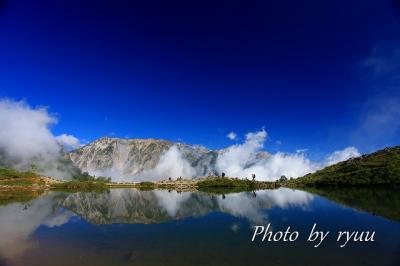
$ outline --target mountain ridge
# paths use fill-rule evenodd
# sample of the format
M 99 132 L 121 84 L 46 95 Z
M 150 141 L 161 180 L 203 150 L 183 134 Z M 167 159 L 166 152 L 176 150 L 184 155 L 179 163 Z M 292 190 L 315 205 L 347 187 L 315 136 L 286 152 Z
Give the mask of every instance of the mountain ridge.
M 115 177 L 119 174 L 124 179 L 140 175 L 141 173 L 155 169 L 160 160 L 168 155 L 171 160 L 185 160 L 195 169 L 196 175 L 200 175 L 215 174 L 215 162 L 220 150 L 211 150 L 198 145 L 191 145 L 183 143 L 176 143 L 168 140 L 151 138 L 149 139 L 138 139 L 107 137 L 102 137 L 88 144 L 68 153 L 69 157 L 75 165 L 83 171 L 87 171 L 93 175 L 97 175 L 101 174 Z M 177 147 L 177 152 L 167 155 L 173 146 Z

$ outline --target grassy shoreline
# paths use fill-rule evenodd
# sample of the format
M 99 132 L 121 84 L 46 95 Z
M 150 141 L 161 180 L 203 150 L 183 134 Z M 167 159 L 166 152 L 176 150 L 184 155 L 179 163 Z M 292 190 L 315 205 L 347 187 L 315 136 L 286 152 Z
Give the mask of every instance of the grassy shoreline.
M 159 189 L 170 189 L 182 191 L 205 191 L 223 189 L 227 190 L 244 191 L 263 189 L 272 189 L 280 187 L 279 183 L 275 182 L 253 181 L 245 179 L 212 176 L 204 178 L 188 179 L 166 180 L 151 182 L 119 183 L 110 182 L 108 179 L 95 179 L 95 178 L 80 180 L 61 181 L 48 177 L 42 176 L 33 172 L 20 172 L 12 169 L 4 168 L 0 168 L 0 191 L 26 191 L 49 190 L 91 191 L 94 190 L 103 190 L 115 188 L 135 188 L 144 190 Z

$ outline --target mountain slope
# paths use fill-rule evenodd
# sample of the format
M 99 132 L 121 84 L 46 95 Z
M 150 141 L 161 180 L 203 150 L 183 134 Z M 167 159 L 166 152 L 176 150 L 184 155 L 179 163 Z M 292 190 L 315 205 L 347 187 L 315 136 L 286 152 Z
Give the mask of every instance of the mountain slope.
M 129 139 L 111 138 L 103 137 L 83 147 L 69 153 L 70 159 L 82 170 L 95 175 L 104 175 L 113 177 L 116 180 L 122 180 L 140 175 L 155 168 L 162 157 L 171 147 L 176 146 L 178 151 L 176 154 L 172 154 L 167 158 L 164 157 L 164 164 L 178 164 L 177 160 L 184 160 L 188 162 L 190 166 L 195 171 L 194 175 L 198 176 L 210 174 L 214 173 L 214 168 L 218 152 L 206 149 L 202 147 L 170 142 L 165 140 L 145 139 Z
M 308 174 L 300 178 L 289 181 L 288 184 L 301 185 L 324 186 L 342 186 L 365 185 L 400 185 L 400 146 L 395 146 L 397 147 L 386 148 L 382 150 L 356 158 L 353 158 L 330 166 L 311 174 Z

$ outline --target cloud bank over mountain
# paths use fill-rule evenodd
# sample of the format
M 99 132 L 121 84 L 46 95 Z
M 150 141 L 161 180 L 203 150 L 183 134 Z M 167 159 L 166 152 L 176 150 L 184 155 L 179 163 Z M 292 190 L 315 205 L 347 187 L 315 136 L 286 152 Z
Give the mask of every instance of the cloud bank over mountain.
M 152 169 L 146 170 L 136 176 L 142 180 L 151 180 L 164 178 L 169 177 L 175 177 L 173 178 L 182 177 L 188 177 L 192 178 L 197 176 L 196 169 L 192 167 L 188 160 L 185 159 L 183 153 L 179 151 L 177 146 L 174 145 L 166 151 L 160 158 L 156 166 Z
M 188 178 L 210 175 L 216 175 L 224 173 L 229 177 L 249 178 L 255 173 L 257 180 L 273 181 L 283 175 L 296 178 L 315 171 L 329 165 L 361 155 L 355 147 L 348 147 L 342 150 L 333 152 L 320 161 L 312 161 L 306 155 L 305 150 L 299 150 L 294 153 L 279 152 L 272 154 L 266 152 L 264 146 L 268 136 L 266 130 L 262 129 L 258 131 L 247 133 L 243 143 L 233 145 L 221 150 L 210 150 L 206 148 L 160 140 L 103 138 L 70 153 L 71 159 L 83 170 L 97 176 L 110 176 L 115 181 L 145 181 L 164 180 L 170 177 L 174 179 L 179 177 Z
M 259 156 L 263 149 L 268 135 L 266 131 L 263 129 L 257 132 L 251 132 L 246 135 L 245 142 L 241 144 L 233 145 L 225 149 L 217 158 L 216 168 L 221 172 L 225 172 L 228 176 L 249 177 L 255 173 L 259 180 L 274 180 L 278 178 L 282 175 L 289 177 L 299 177 L 317 170 L 329 165 L 355 157 L 361 156 L 356 147 L 348 147 L 342 150 L 334 152 L 326 157 L 325 161 L 319 162 L 315 162 L 307 158 L 303 150 L 299 150 L 295 153 L 288 153 L 278 152 L 274 154 L 268 154 L 268 156 Z
M 44 107 L 33 108 L 23 101 L 14 101 L 4 98 L 0 103 L 0 164 L 24 170 L 29 170 L 32 164 L 38 165 L 41 173 L 60 178 L 69 178 L 68 168 L 53 163 L 59 161 L 64 151 L 78 149 L 70 153 L 71 160 L 81 169 L 97 176 L 110 176 L 116 181 L 158 180 L 170 177 L 175 178 L 179 177 L 190 178 L 212 174 L 219 174 L 223 172 L 228 176 L 243 178 L 248 178 L 255 173 L 258 180 L 274 180 L 283 175 L 290 177 L 298 177 L 317 170 L 323 167 L 360 155 L 356 147 L 348 147 L 340 151 L 336 151 L 326 157 L 323 161 L 317 162 L 310 160 L 302 150 L 292 153 L 277 152 L 273 154 L 267 153 L 264 148 L 268 135 L 264 129 L 246 134 L 244 142 L 232 145 L 222 150 L 212 150 L 199 146 L 194 146 L 166 141 L 156 140 L 105 139 L 94 142 L 80 149 L 82 145 L 78 138 L 68 134 L 56 136 L 51 132 L 51 126 L 57 123 L 57 118 Z M 233 140 L 237 140 L 237 135 L 231 131 L 227 137 Z

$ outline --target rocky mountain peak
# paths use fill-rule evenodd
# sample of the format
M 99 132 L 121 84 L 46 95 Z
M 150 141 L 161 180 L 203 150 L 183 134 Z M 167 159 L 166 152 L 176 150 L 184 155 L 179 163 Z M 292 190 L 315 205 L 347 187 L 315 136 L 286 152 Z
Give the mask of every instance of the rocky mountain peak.
M 190 164 L 196 171 L 196 175 L 205 175 L 211 172 L 217 156 L 217 152 L 199 146 L 195 146 L 158 139 L 132 139 L 118 138 L 102 137 L 89 144 L 69 153 L 71 159 L 81 170 L 86 171 L 94 175 L 105 175 L 114 177 L 118 176 L 120 180 L 136 176 L 145 171 L 155 168 L 160 159 L 172 146 L 176 146 L 180 156 Z

